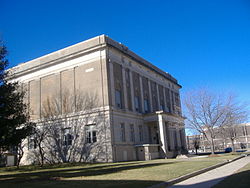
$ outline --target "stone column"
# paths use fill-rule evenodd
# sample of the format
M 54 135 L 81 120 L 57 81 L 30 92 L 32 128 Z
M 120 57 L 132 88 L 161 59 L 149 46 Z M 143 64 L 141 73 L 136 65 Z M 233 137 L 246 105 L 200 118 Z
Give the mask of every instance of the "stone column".
M 123 84 L 123 94 L 124 98 L 123 96 L 124 100 L 124 106 L 127 111 L 128 109 L 128 102 L 127 91 L 126 82 L 125 73 L 125 69 L 122 65 L 122 78 L 123 82 L 122 80 Z
M 156 112 L 158 115 L 158 119 L 159 131 L 160 135 L 161 147 L 165 154 L 165 156 L 167 151 L 166 146 L 166 140 L 165 133 L 166 133 L 164 121 L 163 117 L 161 113 L 162 112 Z
M 132 71 L 129 71 L 130 82 L 131 90 L 131 99 L 132 107 L 132 111 L 135 111 L 134 102 L 134 96 L 135 98 L 134 93 L 134 89 L 132 75 Z
M 110 90 L 111 94 L 110 92 L 111 98 L 111 103 L 114 108 L 115 104 L 115 92 L 114 79 L 113 64 L 112 62 L 109 63 L 110 75 Z
M 142 92 L 140 92 L 141 94 L 141 98 L 140 96 L 141 100 L 141 112 L 144 113 L 144 100 L 143 89 L 142 82 L 142 78 L 139 74 L 140 91 Z
M 149 101 L 150 105 L 149 103 L 150 111 L 151 113 L 153 111 L 152 100 L 152 96 L 151 85 L 150 80 L 148 80 L 149 92 Z

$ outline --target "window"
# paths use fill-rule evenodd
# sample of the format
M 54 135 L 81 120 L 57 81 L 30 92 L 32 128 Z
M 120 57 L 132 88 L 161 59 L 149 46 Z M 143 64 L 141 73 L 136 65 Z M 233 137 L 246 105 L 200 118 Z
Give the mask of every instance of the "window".
M 29 151 L 31 149 L 36 149 L 37 147 L 36 139 L 33 137 L 29 137 L 28 140 L 28 147 Z
M 171 112 L 171 104 L 170 100 L 171 102 L 170 97 L 170 91 L 167 87 L 165 90 L 165 94 L 166 98 L 165 97 L 167 107 L 166 108 L 166 112 Z
M 86 138 L 86 142 L 89 143 L 93 143 L 97 142 L 97 132 L 95 126 L 96 125 L 86 125 L 85 128 Z
M 73 137 L 71 134 L 68 133 L 64 135 L 63 145 L 65 146 L 69 146 L 72 145 Z
M 63 144 L 64 146 L 68 146 L 72 145 L 73 137 L 70 133 L 70 129 L 72 128 L 68 127 L 66 128 L 64 128 L 63 131 Z
M 179 94 L 178 93 L 174 93 L 175 103 L 176 106 L 180 107 L 180 105 Z
M 167 141 L 168 149 L 170 151 L 172 151 L 171 144 L 172 146 L 172 139 L 170 138 L 171 134 L 170 132 L 169 125 L 170 124 L 166 123 L 165 124 L 166 130 L 165 128 Z
M 167 106 L 165 111 L 168 112 L 170 112 L 170 108 Z
M 144 109 L 145 113 L 149 113 L 150 109 L 149 111 L 149 103 L 148 99 L 144 99 Z
M 174 130 L 173 135 L 174 133 L 174 141 L 175 145 L 174 143 L 175 147 L 176 152 L 178 149 L 178 145 L 177 134 L 177 130 Z
M 158 99 L 157 95 L 158 96 L 156 84 L 155 82 L 151 81 L 151 86 L 152 100 L 152 109 L 150 109 L 154 112 L 158 110 L 159 110 L 158 107 L 158 102 L 157 97 Z
M 142 125 L 139 125 L 139 141 L 142 142 L 143 140 L 143 129 Z
M 160 110 L 161 110 L 165 111 L 164 104 L 160 104 Z
M 140 111 L 139 106 L 139 97 L 137 96 L 136 95 L 134 99 L 135 107 L 135 111 L 139 112 Z
M 130 78 L 130 74 L 129 69 L 126 69 L 125 72 L 125 76 L 126 84 L 127 98 L 128 108 L 131 112 L 132 110 L 132 100 L 131 91 Z
M 133 142 L 135 141 L 135 137 L 134 126 L 132 123 L 130 126 L 130 141 Z
M 159 105 L 160 103 L 159 107 L 160 109 L 159 110 L 165 111 L 164 100 L 164 94 L 163 90 L 164 90 L 162 85 L 158 85 L 158 89 L 159 99 Z
M 120 133 L 121 139 L 121 141 L 124 142 L 126 141 L 125 134 L 125 127 L 124 123 L 121 123 L 121 133 L 120 131 L 121 135 Z
M 121 91 L 117 90 L 115 90 L 115 103 L 116 107 L 121 108 L 122 108 L 122 104 L 121 95 Z

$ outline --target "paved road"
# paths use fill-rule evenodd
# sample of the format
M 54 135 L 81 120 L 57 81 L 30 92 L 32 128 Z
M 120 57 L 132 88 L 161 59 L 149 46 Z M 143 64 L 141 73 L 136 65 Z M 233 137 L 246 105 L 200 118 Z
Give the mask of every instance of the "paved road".
M 212 170 L 194 177 L 190 178 L 186 180 L 171 186 L 171 188 L 178 188 L 182 187 L 189 188 L 209 188 L 216 184 L 220 181 L 224 179 L 226 177 L 232 174 L 238 170 L 243 167 L 247 164 L 250 163 L 250 156 L 248 156 L 228 164 Z

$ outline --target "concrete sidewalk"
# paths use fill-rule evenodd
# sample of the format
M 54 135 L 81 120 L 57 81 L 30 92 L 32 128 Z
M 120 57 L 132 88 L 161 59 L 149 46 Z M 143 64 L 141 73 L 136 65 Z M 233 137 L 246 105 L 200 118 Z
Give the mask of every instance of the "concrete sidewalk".
M 250 156 L 248 156 L 233 162 L 217 168 L 204 173 L 197 176 L 193 177 L 181 182 L 170 187 L 173 188 L 177 188 L 181 187 L 190 188 L 209 188 L 216 184 L 220 181 L 224 179 L 226 177 L 233 174 L 235 172 L 246 165 L 246 164 L 250 163 Z

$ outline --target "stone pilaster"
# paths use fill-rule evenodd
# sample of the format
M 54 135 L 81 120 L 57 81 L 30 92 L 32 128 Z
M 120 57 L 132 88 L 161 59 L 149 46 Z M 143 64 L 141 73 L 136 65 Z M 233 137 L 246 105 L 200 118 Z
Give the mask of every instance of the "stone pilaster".
M 150 80 L 148 80 L 149 92 L 149 101 L 150 105 L 149 103 L 150 111 L 151 113 L 153 111 L 152 100 L 152 93 Z

